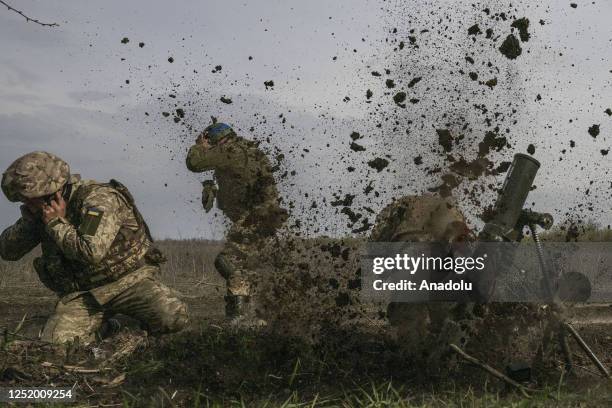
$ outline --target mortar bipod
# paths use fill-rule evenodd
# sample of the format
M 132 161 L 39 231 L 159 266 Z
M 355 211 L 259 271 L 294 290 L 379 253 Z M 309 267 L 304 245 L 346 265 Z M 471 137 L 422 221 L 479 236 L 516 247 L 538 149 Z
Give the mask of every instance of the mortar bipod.
M 568 333 L 572 335 L 580 347 L 588 357 L 595 365 L 604 377 L 612 379 L 611 374 L 594 353 L 585 341 L 570 323 L 566 322 L 564 317 L 565 309 L 557 294 L 557 287 L 550 281 L 552 280 L 548 270 L 543 247 L 537 229 L 538 225 L 548 230 L 552 225 L 552 217 L 548 214 L 540 214 L 527 210 L 523 210 L 519 219 L 519 224 L 524 221 L 525 224 L 517 225 L 517 229 L 521 231 L 524 225 L 528 226 L 532 235 L 535 245 L 547 297 L 548 303 L 551 309 L 549 312 L 549 319 L 544 331 L 544 337 L 543 342 L 539 349 L 535 359 L 537 361 L 543 357 L 544 350 L 553 334 L 557 333 L 557 337 L 564 355 L 566 371 L 571 372 L 573 369 L 573 361 L 570 347 L 566 337 Z

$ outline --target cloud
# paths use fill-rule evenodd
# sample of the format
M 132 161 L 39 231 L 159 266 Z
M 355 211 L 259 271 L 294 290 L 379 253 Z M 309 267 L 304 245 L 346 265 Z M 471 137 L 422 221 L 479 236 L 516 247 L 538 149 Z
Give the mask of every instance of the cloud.
M 24 89 L 22 88 L 30 89 L 35 87 L 36 83 L 41 83 L 42 77 L 24 64 L 19 64 L 12 60 L 4 58 L 0 61 L 0 68 L 3 72 L 3 77 L 2 86 L 16 88 Z
M 24 18 L 3 8 L 0 12 L 0 35 L 5 39 L 0 46 L 0 49 L 11 47 L 23 47 L 37 50 L 38 51 L 60 46 L 64 44 L 70 43 L 70 35 L 64 26 L 52 28 L 48 27 L 42 27 L 33 23 L 26 22 Z M 40 21 L 44 21 L 43 17 L 39 17 Z
M 89 102 L 95 102 L 104 101 L 117 98 L 117 94 L 116 92 L 89 90 L 79 90 L 77 91 L 68 92 L 67 95 L 75 101 L 80 102 L 86 101 Z M 127 92 L 124 93 L 127 94 Z

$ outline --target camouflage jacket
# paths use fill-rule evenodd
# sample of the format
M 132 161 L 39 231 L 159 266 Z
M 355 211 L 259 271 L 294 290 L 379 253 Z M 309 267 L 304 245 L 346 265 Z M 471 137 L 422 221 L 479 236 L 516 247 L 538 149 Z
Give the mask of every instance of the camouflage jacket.
M 268 158 L 257 146 L 255 142 L 239 137 L 233 137 L 225 143 L 206 148 L 196 144 L 190 148 L 186 162 L 188 169 L 194 172 L 201 172 L 213 170 L 215 179 L 218 185 L 217 205 L 228 217 L 231 221 L 236 222 L 259 206 L 268 207 L 272 212 L 285 213 L 280 207 L 279 195 L 272 172 L 272 167 Z
M 114 282 L 145 265 L 145 256 L 151 245 L 151 240 L 145 224 L 137 210 L 124 195 L 110 184 L 102 184 L 92 181 L 83 181 L 73 175 L 71 192 L 67 202 L 66 217 L 53 219 L 46 226 L 40 220 L 23 217 L 0 235 L 0 256 L 7 260 L 18 260 L 41 243 L 42 257 L 35 259 L 34 266 L 44 284 L 61 296 L 72 292 L 88 290 Z
M 467 240 L 473 240 L 473 236 L 467 225 L 463 215 L 452 200 L 429 194 L 414 196 L 405 196 L 386 206 L 377 217 L 369 239 L 374 242 L 451 242 Z

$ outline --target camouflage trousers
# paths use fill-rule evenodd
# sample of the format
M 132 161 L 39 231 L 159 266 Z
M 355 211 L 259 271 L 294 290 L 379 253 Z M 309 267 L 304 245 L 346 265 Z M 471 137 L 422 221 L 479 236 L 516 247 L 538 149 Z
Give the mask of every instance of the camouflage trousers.
M 57 343 L 63 343 L 74 340 L 78 337 L 81 342 L 86 344 L 95 340 L 98 331 L 106 320 L 116 314 L 122 314 L 138 320 L 147 331 L 153 334 L 160 334 L 180 331 L 188 324 L 187 305 L 178 297 L 178 293 L 152 277 L 147 277 L 136 283 L 111 299 L 102 306 L 91 293 L 85 292 L 65 302 L 58 301 L 54 312 L 45 325 L 42 335 L 42 340 Z
M 231 296 L 248 296 L 251 294 L 252 280 L 248 266 L 248 259 L 253 252 L 252 247 L 242 244 L 234 242 L 227 242 L 222 251 L 217 256 L 215 260 L 215 267 L 222 277 L 226 280 L 227 290 L 227 294 Z
M 286 212 L 282 212 L 272 221 L 268 220 L 274 218 L 278 212 L 278 205 L 272 206 L 263 206 L 256 208 L 253 212 L 234 223 L 228 232 L 226 244 L 215 260 L 215 266 L 217 270 L 227 283 L 227 295 L 232 296 L 251 296 L 255 275 L 255 271 L 262 261 L 262 248 L 275 243 L 275 234 L 278 229 L 286 220 Z M 253 220 L 252 217 L 259 217 L 259 220 Z

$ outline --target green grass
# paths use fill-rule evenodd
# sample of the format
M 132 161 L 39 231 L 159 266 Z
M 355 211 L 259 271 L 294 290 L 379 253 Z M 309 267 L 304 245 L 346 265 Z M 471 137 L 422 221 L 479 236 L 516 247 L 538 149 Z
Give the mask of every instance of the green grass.
M 609 225 L 604 227 L 593 221 L 589 221 L 584 224 L 577 227 L 578 236 L 575 238 L 579 242 L 608 242 L 612 241 L 612 230 Z M 545 241 L 558 242 L 564 242 L 568 236 L 568 226 L 556 225 L 551 230 L 540 233 L 541 239 Z
M 440 391 L 421 392 L 394 386 L 393 382 L 387 382 L 359 387 L 328 394 L 302 395 L 297 391 L 292 391 L 284 398 L 274 395 L 255 400 L 248 397 L 216 398 L 196 390 L 188 402 L 183 401 L 175 406 L 199 408 L 245 407 L 279 408 L 326 408 L 331 407 L 354 408 L 424 408 L 443 407 L 472 408 L 500 408 L 505 407 L 520 408 L 553 407 L 608 407 L 612 400 L 610 387 L 602 389 L 598 387 L 579 393 L 567 391 L 549 390 L 528 398 L 509 393 L 503 394 L 496 392 L 476 391 L 472 388 L 459 388 Z M 166 391 L 161 390 L 149 400 L 136 399 L 132 396 L 124 400 L 123 407 L 158 406 L 171 406 L 172 400 Z
M 200 332 L 174 338 L 160 343 L 127 361 L 128 381 L 124 387 L 123 402 L 126 407 L 151 406 L 171 406 L 170 401 L 181 407 L 424 407 L 599 407 L 612 403 L 612 387 L 594 377 L 566 382 L 564 378 L 555 380 L 527 399 L 496 379 L 487 376 L 477 368 L 464 364 L 457 370 L 451 370 L 448 377 L 437 378 L 427 377 L 419 360 L 408 355 L 397 345 L 356 332 L 330 332 L 321 343 L 311 344 L 298 339 L 264 333 L 204 328 Z

